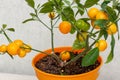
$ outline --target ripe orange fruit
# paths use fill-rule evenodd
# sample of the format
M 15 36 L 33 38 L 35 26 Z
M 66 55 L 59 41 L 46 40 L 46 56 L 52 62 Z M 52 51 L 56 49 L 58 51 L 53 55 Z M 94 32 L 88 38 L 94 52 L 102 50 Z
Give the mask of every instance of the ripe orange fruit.
M 53 19 L 55 17 L 55 13 L 53 12 L 51 12 L 48 14 L 49 18 Z
M 94 22 L 96 21 L 92 20 L 91 23 L 92 26 L 96 29 L 100 29 L 100 26 L 95 25 Z
M 7 51 L 7 45 L 3 44 L 0 46 L 0 52 L 4 52 L 3 53 Z
M 104 19 L 108 20 L 108 16 L 107 13 L 106 13 L 103 11 L 99 11 L 97 15 L 96 14 L 96 19 Z
M 22 58 L 26 56 L 26 51 L 23 49 L 19 49 L 18 52 L 18 56 Z
M 19 47 L 23 45 L 23 41 L 18 39 L 19 40 L 15 40 L 14 43 L 18 45 Z
M 94 45 L 99 48 L 99 51 L 103 51 L 107 48 L 107 44 L 106 40 L 100 40 Z
M 71 30 L 71 23 L 67 21 L 62 21 L 59 25 L 59 29 L 61 33 L 66 34 L 70 32 Z
M 115 23 L 110 23 L 110 26 L 108 26 L 107 33 L 111 35 L 111 34 L 115 34 L 117 31 L 117 27 Z
M 22 46 L 27 53 L 31 52 L 31 46 L 27 44 L 25 44 Z
M 66 61 L 70 59 L 70 53 L 68 51 L 64 51 L 60 53 L 60 56 L 61 60 Z
M 7 51 L 10 55 L 17 55 L 18 53 L 18 49 L 20 48 L 16 43 L 12 42 L 13 43 L 8 44 Z
M 97 8 L 90 8 L 89 12 L 88 10 L 88 15 L 91 19 L 95 19 L 95 18 L 99 11 Z

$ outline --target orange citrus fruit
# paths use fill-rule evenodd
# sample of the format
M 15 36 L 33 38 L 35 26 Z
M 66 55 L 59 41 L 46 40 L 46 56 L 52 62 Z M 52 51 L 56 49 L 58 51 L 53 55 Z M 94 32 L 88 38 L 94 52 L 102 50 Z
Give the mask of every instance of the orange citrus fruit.
M 70 59 L 70 53 L 68 51 L 64 51 L 60 53 L 60 56 L 61 60 L 66 61 Z
M 100 29 L 100 26 L 95 25 L 94 22 L 96 21 L 92 20 L 91 23 L 92 26 L 96 29 Z
M 70 32 L 71 30 L 71 23 L 67 21 L 62 21 L 59 25 L 59 29 L 61 33 L 66 34 Z
M 51 12 L 48 14 L 49 18 L 53 19 L 55 17 L 55 13 L 53 12 Z
M 91 19 L 95 19 L 95 18 L 99 11 L 97 8 L 90 8 L 89 12 L 88 10 L 88 15 Z
M 108 20 L 108 16 L 106 12 L 102 11 L 99 11 L 97 15 L 96 14 L 96 19 L 104 19 Z
M 7 45 L 3 44 L 0 46 L 0 52 L 4 52 L 3 53 L 7 51 Z
M 23 41 L 18 39 L 19 40 L 16 40 L 13 42 L 19 46 L 22 46 L 23 45 Z
M 18 52 L 18 56 L 22 58 L 26 56 L 26 51 L 23 49 L 19 49 Z
M 99 51 L 103 51 L 107 48 L 107 44 L 106 40 L 98 40 L 100 41 L 96 42 L 95 46 L 99 48 Z
M 11 55 L 17 55 L 18 53 L 18 49 L 20 48 L 16 43 L 12 42 L 13 43 L 8 44 L 7 48 L 7 52 Z
M 117 31 L 117 27 L 115 23 L 110 23 L 110 26 L 108 26 L 107 33 L 110 34 L 115 34 Z

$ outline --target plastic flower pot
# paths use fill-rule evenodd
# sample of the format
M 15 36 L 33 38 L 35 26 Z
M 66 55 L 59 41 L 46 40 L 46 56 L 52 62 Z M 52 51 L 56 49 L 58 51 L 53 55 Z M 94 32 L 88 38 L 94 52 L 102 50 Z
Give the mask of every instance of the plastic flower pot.
M 35 65 L 35 64 L 37 61 L 47 55 L 40 53 L 38 54 L 34 57 L 32 61 L 32 65 L 35 71 L 36 75 L 38 79 L 39 80 L 97 80 L 97 78 L 99 75 L 99 71 L 101 66 L 103 62 L 101 57 L 99 56 L 98 60 L 100 63 L 100 65 L 96 68 L 93 70 L 89 72 L 75 75 L 58 75 L 47 73 L 36 68 Z M 70 51 L 71 51 L 72 48 L 70 47 L 57 47 L 59 48 L 55 48 L 55 52 L 60 52 L 65 50 Z M 51 49 L 46 50 L 43 52 L 47 52 L 50 53 L 51 51 Z

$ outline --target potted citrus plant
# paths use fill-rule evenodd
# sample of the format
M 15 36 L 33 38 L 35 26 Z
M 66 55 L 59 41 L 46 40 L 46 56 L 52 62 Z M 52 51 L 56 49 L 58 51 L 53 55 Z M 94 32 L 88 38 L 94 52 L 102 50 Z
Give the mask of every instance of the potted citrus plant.
M 99 1 L 101 0 L 86 0 L 83 2 L 80 0 L 70 0 L 72 1 L 66 0 L 49 0 L 42 4 L 42 3 L 35 5 L 35 4 L 34 0 L 25 0 L 27 3 L 34 11 L 33 13 L 30 13 L 31 17 L 22 22 L 25 23 L 31 21 L 38 21 L 44 25 L 46 29 L 48 29 L 51 33 L 51 48 L 47 50 L 43 51 L 35 49 L 31 47 L 26 44 L 21 40 L 17 40 L 13 41 L 8 37 L 5 31 L 7 30 L 14 31 L 14 29 L 6 29 L 6 25 L 5 25 L 1 28 L 1 32 L 3 33 L 10 43 L 8 46 L 4 46 L 6 45 L 0 47 L 1 52 L 5 53 L 6 52 L 13 58 L 14 55 L 19 55 L 20 57 L 24 57 L 28 51 L 29 53 L 31 49 L 32 50 L 39 52 L 41 52 L 33 58 L 32 64 L 39 80 L 68 80 L 66 79 L 73 80 L 96 80 L 99 74 L 99 70 L 103 62 L 101 57 L 99 56 L 101 51 L 104 51 L 107 47 L 108 43 L 107 41 L 108 37 L 111 37 L 111 41 L 109 43 L 111 48 L 110 53 L 107 58 L 106 63 L 108 63 L 112 60 L 114 56 L 114 52 L 115 40 L 114 35 L 117 34 L 119 40 L 119 31 L 118 22 L 120 19 L 120 2 L 117 0 L 105 0 L 101 2 Z M 71 47 L 54 47 L 54 28 L 58 28 L 59 30 L 62 34 L 66 34 L 70 33 L 71 35 L 75 35 L 76 37 Z M 46 24 L 46 23 L 42 21 L 42 18 L 40 18 L 39 14 L 48 14 L 47 18 L 50 20 L 50 24 Z M 93 5 L 96 5 L 100 8 L 97 8 Z M 83 15 L 89 15 L 87 16 L 83 17 L 85 16 Z

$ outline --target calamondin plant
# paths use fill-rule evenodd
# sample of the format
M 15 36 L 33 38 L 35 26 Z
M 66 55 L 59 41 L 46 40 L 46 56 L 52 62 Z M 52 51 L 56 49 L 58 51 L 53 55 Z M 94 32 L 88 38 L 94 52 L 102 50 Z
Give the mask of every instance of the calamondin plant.
M 59 65 L 63 68 L 68 65 L 72 63 L 74 63 L 82 57 L 81 64 L 82 67 L 86 67 L 92 65 L 94 65 L 98 59 L 100 52 L 105 51 L 105 50 L 108 46 L 106 45 L 110 44 L 110 51 L 107 58 L 106 63 L 108 63 L 113 60 L 114 54 L 115 40 L 115 36 L 113 35 L 117 35 L 119 40 L 119 28 L 118 23 L 120 19 L 120 1 L 118 0 L 48 0 L 44 3 L 41 3 L 41 2 L 37 4 L 34 0 L 25 0 L 27 3 L 34 11 L 30 13 L 31 18 L 29 18 L 22 22 L 25 23 L 26 23 L 30 21 L 36 21 L 40 22 L 43 26 L 51 32 L 51 47 L 52 51 L 53 52 L 49 53 L 39 50 L 33 48 L 27 44 L 25 44 L 22 40 L 18 40 L 12 41 L 8 36 L 6 33 L 6 30 L 14 31 L 14 29 L 12 29 L 6 28 L 5 24 L 1 29 L 1 34 L 2 32 L 10 43 L 10 44 L 7 45 L 9 46 L 3 45 L 0 46 L 0 51 L 4 53 L 6 52 L 13 58 L 14 55 L 18 55 L 22 57 L 23 57 L 31 50 L 33 50 L 50 56 L 56 60 Z M 61 33 L 65 35 L 65 34 L 69 34 L 77 36 L 76 37 L 72 45 L 72 50 L 70 51 L 65 50 L 59 53 L 58 55 L 57 52 L 53 49 L 55 49 L 54 42 L 54 29 L 57 28 L 58 28 Z M 47 14 L 46 19 L 50 20 L 50 24 L 46 24 L 40 16 L 42 15 L 40 14 Z M 107 42 L 108 37 L 111 37 L 111 41 Z M 64 74 L 63 75 L 65 74 L 61 73 L 65 71 L 61 70 L 60 74 Z

